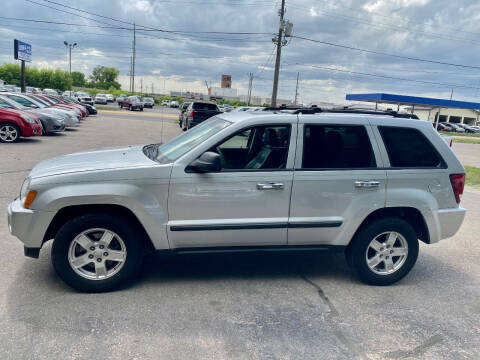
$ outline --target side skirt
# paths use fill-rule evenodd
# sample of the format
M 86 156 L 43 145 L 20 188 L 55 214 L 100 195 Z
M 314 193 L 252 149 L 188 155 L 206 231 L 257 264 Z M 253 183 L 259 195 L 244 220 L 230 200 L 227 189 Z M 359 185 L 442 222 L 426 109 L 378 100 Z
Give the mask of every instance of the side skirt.
M 158 250 L 159 253 L 182 254 L 196 254 L 209 253 L 232 253 L 239 252 L 237 253 L 256 252 L 318 252 L 322 251 L 337 252 L 343 252 L 346 248 L 346 246 L 327 245 L 314 245 L 316 246 L 308 245 L 292 246 L 286 245 L 281 245 L 277 246 L 266 246 L 244 247 L 240 246 L 230 247 L 210 247 L 188 248 L 179 248 L 167 250 Z

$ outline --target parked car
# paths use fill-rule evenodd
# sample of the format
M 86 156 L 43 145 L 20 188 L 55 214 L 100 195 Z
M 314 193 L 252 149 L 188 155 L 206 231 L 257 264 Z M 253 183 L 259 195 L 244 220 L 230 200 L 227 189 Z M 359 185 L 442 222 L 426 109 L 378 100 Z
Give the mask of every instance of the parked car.
M 111 94 L 106 94 L 107 101 L 110 102 L 115 102 L 115 97 Z
M 443 123 L 438 123 L 446 127 L 452 129 L 450 130 L 454 132 L 465 133 L 465 129 L 464 129 L 460 127 L 456 124 L 452 123 L 442 122 Z
M 42 135 L 50 135 L 57 132 L 61 132 L 65 130 L 65 124 L 60 115 L 56 114 L 47 113 L 39 109 L 33 109 L 29 107 L 24 106 L 5 95 L 0 95 L 0 106 L 5 109 L 12 109 L 30 113 L 37 117 L 41 123 L 42 127 Z
M 96 115 L 98 112 L 94 105 L 92 105 L 85 103 L 81 103 L 74 99 L 66 96 L 63 96 L 64 100 L 65 100 L 68 102 L 77 104 L 82 105 L 86 108 L 88 115 Z
M 58 95 L 57 91 L 53 89 L 45 88 L 47 89 L 43 89 L 42 93 L 45 95 Z
M 182 129 L 185 131 L 196 125 L 197 125 L 213 116 L 223 113 L 219 109 L 216 104 L 211 103 L 199 102 L 192 102 L 188 107 L 185 113 L 184 120 L 182 124 L 183 125 Z
M 25 92 L 28 93 L 32 93 L 34 92 L 34 88 L 32 87 L 28 87 L 28 85 L 25 89 Z
M 188 107 L 191 103 L 192 102 L 183 102 L 182 106 L 180 108 L 179 120 L 179 124 L 180 128 L 183 128 L 183 124 L 185 120 L 186 115 L 186 111 Z
M 220 110 L 220 111 L 225 112 L 231 112 L 233 109 L 233 107 L 227 104 L 223 104 L 218 106 Z
M 35 115 L 22 111 L 14 110 L 10 108 L 4 108 L 0 102 L 0 143 L 12 143 L 17 141 L 21 137 L 29 137 L 42 135 L 42 131 L 43 129 L 41 123 Z
M 120 101 L 125 99 L 127 96 L 128 95 L 122 94 L 119 96 L 118 96 L 116 100 L 118 104 L 119 100 L 120 100 Z
M 161 103 L 162 106 L 170 106 L 170 100 L 163 100 Z
M 154 99 L 150 97 L 143 97 L 142 100 L 144 108 L 153 108 L 155 103 Z
M 41 94 L 35 94 L 33 96 L 46 102 L 52 106 L 59 108 L 70 110 L 73 110 L 77 115 L 79 120 L 85 117 L 86 115 L 86 110 L 83 110 L 77 107 L 72 104 L 64 104 L 62 103 L 52 96 L 48 96 Z
M 51 105 L 35 96 L 27 94 L 6 93 L 2 95 L 7 97 L 24 106 L 31 109 L 39 109 L 43 113 L 60 117 L 64 123 L 66 127 L 78 126 L 79 122 L 78 115 L 74 111 L 51 106 Z
M 177 254 L 208 251 L 343 250 L 351 268 L 360 279 L 368 284 L 385 285 L 395 283 L 409 273 L 417 259 L 420 241 L 430 245 L 455 235 L 463 221 L 466 212 L 460 205 L 465 179 L 465 170 L 453 152 L 428 122 L 368 114 L 333 114 L 325 113 L 310 115 L 271 113 L 260 116 L 249 114 L 220 114 L 166 143 L 79 153 L 43 161 L 34 167 L 23 183 L 20 194 L 8 207 L 9 231 L 23 242 L 26 256 L 36 257 L 47 240 L 54 239 L 51 249 L 54 269 L 67 284 L 81 291 L 95 292 L 111 290 L 134 278 L 140 267 L 145 251 L 169 251 Z
M 464 129 L 466 133 L 476 133 L 480 132 L 479 130 L 477 130 L 471 126 L 467 124 L 455 124 L 458 126 Z
M 130 96 L 122 100 L 118 100 L 118 105 L 119 103 L 120 108 L 126 108 L 130 110 L 130 111 L 137 110 L 143 111 L 143 104 L 141 100 L 138 96 Z
M 108 101 L 107 96 L 104 94 L 97 94 L 94 99 L 95 104 L 102 104 L 107 105 Z
M 74 94 L 73 98 L 82 104 L 94 105 L 94 101 L 92 97 L 88 93 L 84 92 L 78 92 Z
M 170 108 L 179 108 L 179 102 L 177 101 L 171 101 L 170 104 Z
M 83 118 L 89 115 L 84 105 L 81 104 L 71 103 L 67 101 L 62 97 L 61 96 L 45 95 L 46 98 L 54 104 L 57 105 L 67 106 L 67 107 L 79 110 L 82 118 Z

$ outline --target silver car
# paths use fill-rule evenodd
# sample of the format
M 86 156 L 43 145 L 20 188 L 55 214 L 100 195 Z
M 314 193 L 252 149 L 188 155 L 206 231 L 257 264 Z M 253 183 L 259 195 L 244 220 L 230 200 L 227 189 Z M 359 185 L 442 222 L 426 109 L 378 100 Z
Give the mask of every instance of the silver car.
M 23 242 L 26 256 L 36 257 L 45 242 L 53 238 L 52 260 L 55 270 L 66 283 L 79 290 L 91 292 L 108 291 L 136 277 L 144 252 L 165 251 L 180 253 L 215 251 L 341 250 L 345 252 L 349 264 L 360 279 L 369 284 L 385 285 L 393 283 L 406 276 L 416 262 L 420 241 L 431 245 L 454 235 L 463 222 L 465 211 L 459 204 L 465 180 L 464 168 L 450 148 L 428 122 L 376 115 L 327 113 L 304 115 L 244 112 L 224 114 L 213 117 L 166 143 L 78 153 L 43 161 L 33 168 L 21 187 L 20 196 L 8 206 L 9 231 Z
M 31 95 L 26 95 L 14 93 L 2 93 L 2 95 L 8 97 L 24 106 L 34 109 L 38 109 L 39 111 L 48 115 L 60 116 L 62 120 L 66 127 L 75 127 L 79 125 L 79 119 L 78 114 L 74 111 L 69 110 L 61 108 L 51 106 L 46 102 L 39 98 Z

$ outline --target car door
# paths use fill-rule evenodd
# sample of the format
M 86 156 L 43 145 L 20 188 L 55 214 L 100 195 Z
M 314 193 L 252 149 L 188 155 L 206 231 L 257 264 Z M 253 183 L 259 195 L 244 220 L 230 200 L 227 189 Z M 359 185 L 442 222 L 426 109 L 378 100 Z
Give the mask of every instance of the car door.
M 266 120 L 261 124 L 241 126 L 237 124 L 231 126 L 235 129 L 214 143 L 203 146 L 175 162 L 172 172 L 168 203 L 169 219 L 167 228 L 169 243 L 172 248 L 254 246 L 287 245 L 287 226 L 293 171 L 297 127 L 296 118 L 290 115 L 286 121 L 277 116 L 274 122 Z M 196 173 L 186 171 L 188 165 L 207 151 L 214 151 L 222 155 L 222 171 L 214 173 Z
M 366 119 L 341 116 L 324 116 L 306 115 L 300 117 L 297 153 L 289 222 L 288 245 L 347 245 L 357 228 L 369 213 L 384 206 L 386 193 L 386 175 L 377 142 L 371 127 Z

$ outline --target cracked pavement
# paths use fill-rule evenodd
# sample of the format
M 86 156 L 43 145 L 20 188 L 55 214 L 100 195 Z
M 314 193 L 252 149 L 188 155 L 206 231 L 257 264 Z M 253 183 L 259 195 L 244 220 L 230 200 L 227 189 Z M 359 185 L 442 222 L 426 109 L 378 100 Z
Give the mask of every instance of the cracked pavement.
M 23 179 L 31 167 L 39 161 L 60 154 L 94 148 L 157 142 L 163 125 L 165 140 L 179 133 L 178 125 L 133 114 L 120 117 L 111 114 L 88 118 L 79 129 L 62 135 L 22 141 L 12 145 L 0 145 L 2 163 L 0 170 L 0 208 L 4 209 L 0 221 L 0 237 L 2 245 L 0 256 L 0 352 L 1 359 L 102 359 L 106 358 L 129 359 L 456 359 L 480 359 L 480 250 L 478 232 L 480 221 L 480 190 L 466 189 L 461 204 L 469 210 L 464 224 L 456 237 L 431 246 L 421 244 L 418 262 L 410 274 L 396 285 L 387 287 L 367 286 L 357 281 L 350 273 L 342 253 L 285 254 L 212 254 L 175 256 L 153 255 L 147 258 L 141 274 L 135 283 L 120 291 L 104 294 L 80 294 L 70 289 L 57 278 L 50 264 L 50 244 L 45 245 L 38 260 L 23 257 L 22 243 L 7 233 L 6 206 L 18 193 Z M 480 155 L 480 145 L 472 145 L 471 150 Z

